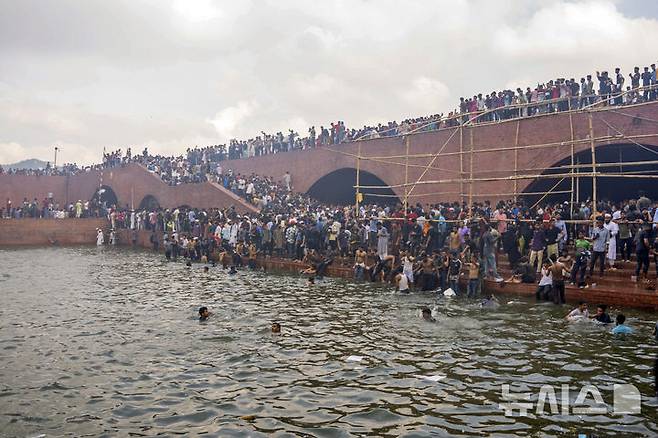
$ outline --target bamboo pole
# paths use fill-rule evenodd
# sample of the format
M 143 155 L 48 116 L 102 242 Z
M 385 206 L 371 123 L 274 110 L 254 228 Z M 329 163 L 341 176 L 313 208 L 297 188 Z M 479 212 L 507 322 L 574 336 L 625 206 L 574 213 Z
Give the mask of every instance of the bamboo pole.
M 588 116 L 589 132 L 591 152 L 592 172 L 592 177 L 593 211 L 598 213 L 597 194 L 597 182 L 596 169 L 597 171 L 596 162 L 595 143 L 592 117 L 592 113 L 589 111 Z
M 361 151 L 361 144 L 359 142 L 357 155 L 356 160 L 356 181 L 355 204 L 355 214 L 357 218 L 359 215 L 360 191 L 360 173 Z
M 469 168 L 470 166 L 469 175 L 470 173 L 469 180 L 470 178 L 469 187 L 469 205 L 472 205 L 473 191 L 473 168 L 474 146 L 473 131 L 474 131 L 472 127 L 469 128 L 470 143 L 470 147 Z
M 436 160 L 443 151 L 447 145 L 458 131 L 456 128 L 453 132 L 443 144 L 437 153 L 433 157 L 419 177 L 416 182 L 417 183 L 421 181 L 429 170 L 430 166 L 432 166 Z M 410 194 L 415 188 L 415 183 L 409 192 Z M 461 124 L 460 127 L 461 129 Z
M 515 136 L 514 161 L 514 175 L 518 175 L 518 148 L 517 150 L 519 140 L 520 120 L 518 120 L 517 123 Z M 514 180 L 514 201 L 517 202 L 518 198 L 518 185 L 517 180 Z
M 514 194 L 512 191 L 507 193 L 487 193 L 481 194 L 479 193 L 473 197 L 482 198 L 502 196 L 513 196 Z M 517 195 L 522 196 L 543 195 L 549 193 L 545 191 L 540 191 L 538 192 L 522 192 Z M 571 192 L 568 190 L 561 191 L 552 191 L 551 194 L 565 194 Z
M 571 105 L 571 99 L 569 99 L 569 120 L 570 126 L 571 146 L 570 161 L 571 167 L 571 171 L 572 175 L 570 181 L 570 187 L 571 191 L 570 198 L 570 217 L 574 216 L 573 215 L 574 197 L 574 189 L 575 179 L 573 175 L 574 171 L 574 164 L 575 152 L 574 139 L 575 135 L 574 131 L 572 110 Z
M 580 169 L 579 164 L 580 166 L 580 161 L 578 158 L 577 162 L 576 173 L 576 201 L 579 205 L 580 203 L 579 197 L 580 189 L 580 179 L 579 172 L 580 174 Z
M 407 135 L 405 138 L 405 152 L 406 150 L 405 159 L 405 184 L 409 183 L 408 182 L 409 156 L 409 138 Z M 404 213 L 406 218 L 408 210 L 408 202 L 409 192 L 407 187 L 405 185 L 404 194 Z
M 544 193 L 542 197 L 530 208 L 531 210 L 535 208 L 538 204 L 550 194 L 554 191 L 553 190 L 559 186 L 559 184 L 563 182 L 565 178 L 562 178 L 553 186 L 552 187 L 548 192 Z
M 460 124 L 459 130 L 459 134 L 460 162 L 460 194 L 464 193 L 464 174 L 463 151 L 463 124 Z M 462 195 L 461 198 L 462 203 L 464 202 L 464 198 Z

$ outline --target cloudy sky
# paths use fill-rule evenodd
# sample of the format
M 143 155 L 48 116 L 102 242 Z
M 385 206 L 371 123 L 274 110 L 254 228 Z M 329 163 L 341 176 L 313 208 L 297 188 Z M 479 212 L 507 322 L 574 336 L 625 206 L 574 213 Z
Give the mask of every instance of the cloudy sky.
M 576 77 L 600 69 L 622 67 L 624 71 L 658 61 L 658 2 L 645 0 L 578 1 L 488 0 L 321 0 L 232 0 L 0 0 L 0 164 L 28 158 L 52 159 L 54 145 L 62 149 L 58 162 L 92 163 L 100 160 L 103 148 L 149 147 L 151 151 L 170 154 L 179 153 L 189 146 L 225 143 L 229 138 L 250 138 L 262 131 L 271 132 L 293 128 L 301 132 L 339 119 L 355 126 L 453 110 L 459 97 L 508 87 L 527 86 L 556 77 Z

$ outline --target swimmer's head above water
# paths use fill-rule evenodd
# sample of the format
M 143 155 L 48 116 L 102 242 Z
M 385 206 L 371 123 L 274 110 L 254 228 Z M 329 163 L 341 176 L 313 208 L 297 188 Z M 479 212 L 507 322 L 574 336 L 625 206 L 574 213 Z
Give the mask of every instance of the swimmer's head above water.
M 271 328 L 272 333 L 280 333 L 281 331 L 281 324 L 277 322 L 273 322 Z
M 422 317 L 425 321 L 435 322 L 435 320 L 432 316 L 431 309 L 427 307 L 424 307 L 421 309 Z
M 201 306 L 198 311 L 199 315 L 199 319 L 200 321 L 204 321 L 208 319 L 210 317 L 211 313 L 206 306 Z

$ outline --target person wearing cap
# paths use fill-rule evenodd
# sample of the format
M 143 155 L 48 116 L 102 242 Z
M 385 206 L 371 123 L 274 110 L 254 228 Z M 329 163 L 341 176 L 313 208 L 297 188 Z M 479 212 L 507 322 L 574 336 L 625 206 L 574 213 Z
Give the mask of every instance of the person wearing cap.
M 606 213 L 604 217 L 604 227 L 608 230 L 610 234 L 608 244 L 607 256 L 609 268 L 612 271 L 616 270 L 614 265 L 616 257 L 616 237 L 619 232 L 619 228 L 616 222 L 612 221 L 612 217 L 611 214 Z

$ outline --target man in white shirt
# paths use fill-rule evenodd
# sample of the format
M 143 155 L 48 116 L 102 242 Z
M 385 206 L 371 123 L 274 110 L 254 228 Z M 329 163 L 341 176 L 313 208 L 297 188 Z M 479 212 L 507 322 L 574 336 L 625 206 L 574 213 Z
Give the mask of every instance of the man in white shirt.
M 586 320 L 589 318 L 588 305 L 586 301 L 580 301 L 578 307 L 573 310 L 564 318 L 568 320 L 573 321 L 581 319 Z
M 610 270 L 617 270 L 614 266 L 615 261 L 616 257 L 616 237 L 619 232 L 618 224 L 611 220 L 611 214 L 605 214 L 605 220 L 604 227 L 609 230 L 610 235 L 608 245 L 607 257 Z

